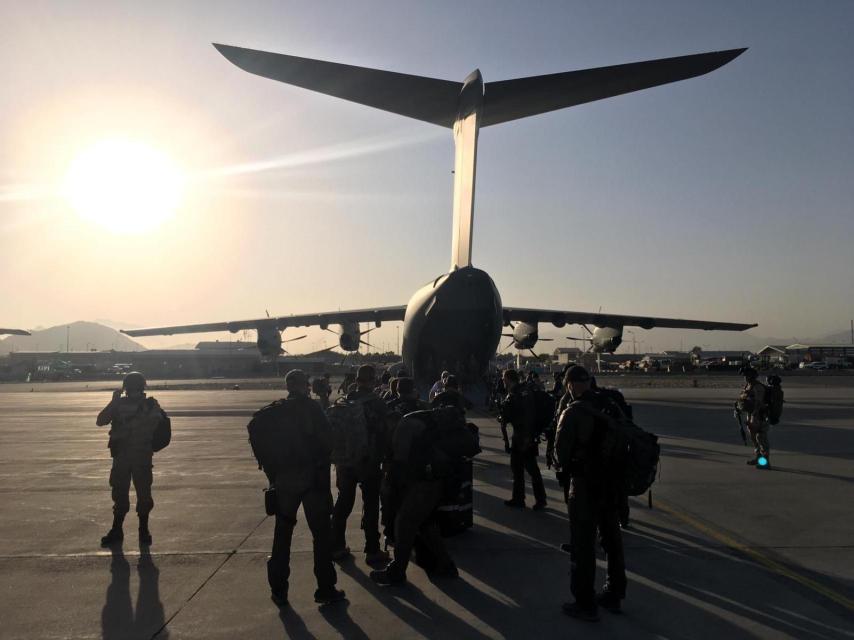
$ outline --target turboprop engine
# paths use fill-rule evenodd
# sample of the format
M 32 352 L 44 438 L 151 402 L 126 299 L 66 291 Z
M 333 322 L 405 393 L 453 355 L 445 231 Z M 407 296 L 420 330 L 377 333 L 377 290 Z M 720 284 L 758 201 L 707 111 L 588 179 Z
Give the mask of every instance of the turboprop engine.
M 340 325 L 339 341 L 339 345 L 342 350 L 348 352 L 354 352 L 358 350 L 361 342 L 362 333 L 357 323 L 348 323 Z
M 538 325 L 521 322 L 514 327 L 512 335 L 513 341 L 513 345 L 516 349 L 525 350 L 532 349 L 539 339 L 538 332 Z
M 620 345 L 622 342 L 623 327 L 598 327 L 592 332 L 590 340 L 592 347 L 592 351 L 599 353 L 603 352 L 608 353 L 613 353 Z
M 283 353 L 282 344 L 282 336 L 278 329 L 274 326 L 260 326 L 257 330 L 257 346 L 259 351 L 264 357 L 273 358 L 278 356 Z

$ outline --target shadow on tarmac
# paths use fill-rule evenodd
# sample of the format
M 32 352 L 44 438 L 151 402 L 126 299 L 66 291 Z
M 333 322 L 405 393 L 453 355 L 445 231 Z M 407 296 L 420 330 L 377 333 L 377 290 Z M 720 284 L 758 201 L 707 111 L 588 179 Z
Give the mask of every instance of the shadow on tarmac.
M 754 637 L 758 626 L 794 637 L 821 640 L 854 634 L 787 609 L 778 600 L 764 596 L 769 580 L 822 608 L 845 617 L 849 612 L 828 598 L 786 576 L 776 573 L 735 551 L 677 528 L 634 521 L 631 529 L 623 532 L 630 586 L 626 607 L 616 623 L 636 628 L 639 636 L 647 634 L 657 637 L 673 629 L 674 618 L 683 622 L 685 629 L 693 629 L 692 637 Z M 435 582 L 435 586 L 464 609 L 484 621 L 507 638 L 519 633 L 526 623 L 520 622 L 519 607 L 531 614 L 531 607 L 551 603 L 557 608 L 563 600 L 570 599 L 568 574 L 556 582 L 549 593 L 538 592 L 546 576 L 532 579 L 523 572 L 508 573 L 514 563 L 542 562 L 530 554 L 555 553 L 553 547 L 568 539 L 569 529 L 562 503 L 540 514 L 527 510 L 510 510 L 503 505 L 503 498 L 475 489 L 476 518 L 481 522 L 492 522 L 510 530 L 506 533 L 476 526 L 459 542 L 467 548 L 453 554 L 460 569 L 491 589 L 503 602 L 481 588 L 475 588 L 463 580 Z M 503 488 L 509 486 L 509 467 L 500 461 L 483 459 L 479 485 Z M 774 557 L 774 562 L 797 575 L 841 592 L 846 589 L 828 576 Z M 569 557 L 560 556 L 564 561 L 561 573 L 569 573 Z M 530 633 L 534 634 L 539 624 L 529 619 Z M 567 619 L 567 632 L 574 628 Z M 764 549 L 762 554 L 770 556 L 774 553 Z M 599 560 L 605 559 L 600 549 Z
M 449 611 L 443 608 L 430 599 L 416 586 L 410 582 L 398 587 L 379 587 L 351 561 L 338 566 L 339 570 L 351 577 L 358 585 L 394 614 L 419 633 L 427 637 L 435 637 L 437 630 L 441 630 L 441 636 L 450 638 L 487 639 L 486 635 Z M 357 637 L 345 635 L 344 637 Z
M 162 629 L 157 636 L 160 640 L 168 638 L 168 630 L 164 628 L 165 620 L 164 608 L 159 596 L 159 569 L 155 564 L 147 547 L 142 547 L 137 564 L 139 588 L 135 610 L 132 604 L 130 588 L 131 567 L 120 546 L 114 546 L 111 550 L 112 555 L 110 565 L 111 581 L 107 588 L 105 602 L 101 615 L 102 636 L 103 640 L 115 640 L 131 638 L 150 638 Z

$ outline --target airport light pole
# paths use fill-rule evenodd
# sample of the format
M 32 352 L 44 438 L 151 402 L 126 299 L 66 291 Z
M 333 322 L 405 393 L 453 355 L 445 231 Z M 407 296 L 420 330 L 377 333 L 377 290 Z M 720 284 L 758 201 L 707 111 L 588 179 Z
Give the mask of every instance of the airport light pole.
M 631 330 L 628 330 L 625 332 L 632 335 L 633 349 L 633 355 L 637 355 L 637 341 L 635 332 Z

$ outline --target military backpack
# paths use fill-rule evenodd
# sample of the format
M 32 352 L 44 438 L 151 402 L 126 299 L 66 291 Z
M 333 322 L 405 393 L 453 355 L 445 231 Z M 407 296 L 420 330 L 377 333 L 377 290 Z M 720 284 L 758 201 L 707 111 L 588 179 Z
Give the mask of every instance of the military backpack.
M 600 401 L 599 406 L 583 401 L 577 401 L 570 404 L 594 416 L 596 424 L 597 457 L 603 463 L 604 472 L 614 478 L 625 495 L 637 496 L 646 492 L 655 481 L 660 457 L 660 447 L 657 436 L 640 428 L 622 412 Z

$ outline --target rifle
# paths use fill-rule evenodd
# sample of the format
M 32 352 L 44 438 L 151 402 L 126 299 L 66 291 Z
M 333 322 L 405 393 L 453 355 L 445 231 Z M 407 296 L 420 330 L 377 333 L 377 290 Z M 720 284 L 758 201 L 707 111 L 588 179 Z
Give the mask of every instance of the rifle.
M 733 414 L 739 426 L 739 431 L 744 445 L 748 445 L 748 441 L 743 422 L 742 417 L 742 412 L 737 403 L 735 403 Z

